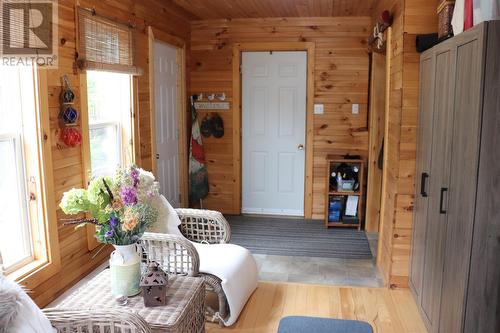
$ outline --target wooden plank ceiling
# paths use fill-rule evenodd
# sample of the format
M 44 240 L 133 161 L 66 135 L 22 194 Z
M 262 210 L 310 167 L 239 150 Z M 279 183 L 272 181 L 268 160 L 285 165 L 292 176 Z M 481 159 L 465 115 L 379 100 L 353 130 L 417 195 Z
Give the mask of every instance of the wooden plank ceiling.
M 169 0 L 177 5 L 189 13 L 196 19 L 200 20 L 221 19 L 247 18 L 288 17 L 309 17 L 364 16 L 371 16 L 373 7 L 376 0 Z

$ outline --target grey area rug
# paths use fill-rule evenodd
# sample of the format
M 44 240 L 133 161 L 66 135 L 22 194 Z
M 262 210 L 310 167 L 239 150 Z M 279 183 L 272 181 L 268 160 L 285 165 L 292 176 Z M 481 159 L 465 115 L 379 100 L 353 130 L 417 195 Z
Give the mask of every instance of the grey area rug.
M 260 254 L 291 256 L 322 257 L 327 258 L 354 259 L 371 259 L 372 255 L 366 235 L 363 231 L 339 228 L 326 228 L 321 221 L 313 220 L 244 216 L 226 216 L 231 226 L 232 235 L 230 243 L 240 245 L 248 249 L 253 253 Z

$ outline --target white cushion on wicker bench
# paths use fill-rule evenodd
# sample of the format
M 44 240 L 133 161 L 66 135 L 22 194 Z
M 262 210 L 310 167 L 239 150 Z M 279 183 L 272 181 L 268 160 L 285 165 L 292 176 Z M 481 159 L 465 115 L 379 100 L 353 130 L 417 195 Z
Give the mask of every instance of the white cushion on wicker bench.
M 251 295 L 257 287 L 258 281 L 258 274 L 257 265 L 250 251 L 240 246 L 232 244 L 201 244 L 192 242 L 198 252 L 200 260 L 200 272 L 214 275 L 223 280 L 221 284 L 228 302 L 230 313 L 228 318 L 224 322 L 225 326 L 230 326 L 235 323 L 244 306 Z M 155 232 L 173 234 L 185 238 L 181 233 L 179 229 L 181 222 L 174 209 L 163 196 L 161 196 L 162 206 L 159 210 L 159 217 L 157 222 L 151 231 Z

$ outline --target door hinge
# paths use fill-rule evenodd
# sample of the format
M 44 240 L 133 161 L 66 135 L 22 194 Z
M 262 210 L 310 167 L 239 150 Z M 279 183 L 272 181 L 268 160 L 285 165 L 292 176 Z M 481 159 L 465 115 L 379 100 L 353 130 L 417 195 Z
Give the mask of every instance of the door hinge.
M 240 64 L 239 69 L 239 73 L 242 74 L 242 67 Z
M 179 192 L 178 198 L 180 204 L 182 201 L 182 197 L 180 193 Z

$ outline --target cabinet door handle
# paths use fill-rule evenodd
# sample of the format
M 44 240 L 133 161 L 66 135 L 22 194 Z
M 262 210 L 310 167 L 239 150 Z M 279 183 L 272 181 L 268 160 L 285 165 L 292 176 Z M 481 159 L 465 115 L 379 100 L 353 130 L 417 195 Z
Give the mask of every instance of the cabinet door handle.
M 448 191 L 448 188 L 441 188 L 440 199 L 440 214 L 446 214 L 447 212 L 444 208 L 443 210 L 444 197 L 444 193 Z
M 420 193 L 422 197 L 428 197 L 426 190 L 426 182 L 429 176 L 429 174 L 425 172 L 424 171 L 421 175 L 421 189 Z

